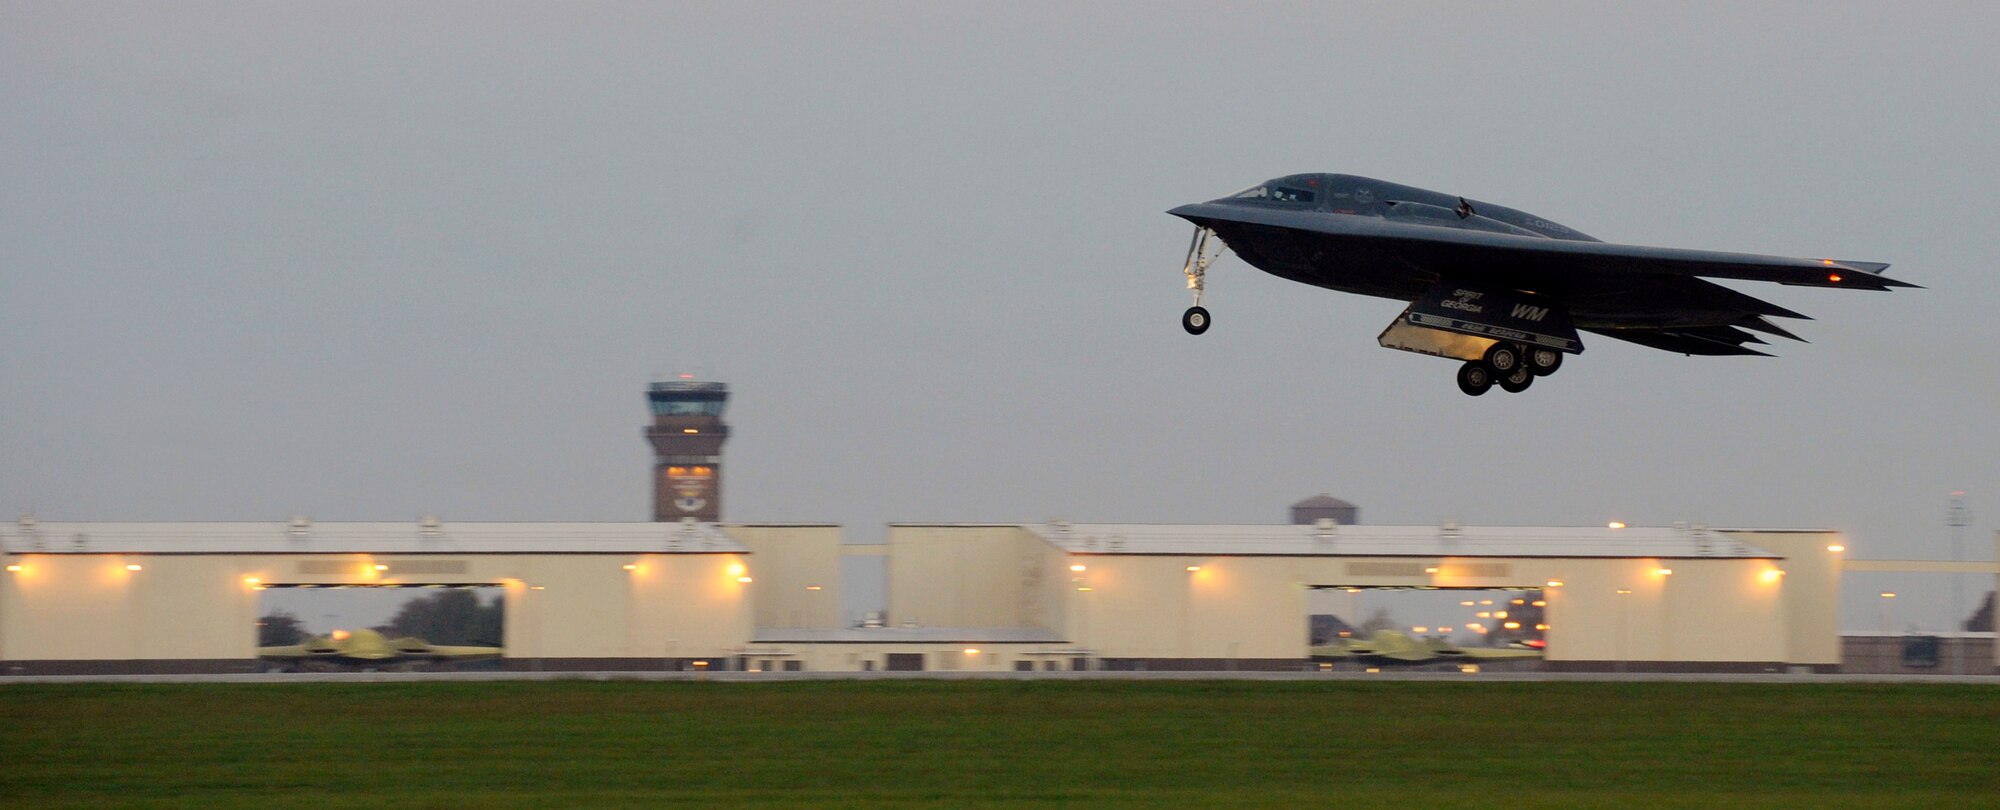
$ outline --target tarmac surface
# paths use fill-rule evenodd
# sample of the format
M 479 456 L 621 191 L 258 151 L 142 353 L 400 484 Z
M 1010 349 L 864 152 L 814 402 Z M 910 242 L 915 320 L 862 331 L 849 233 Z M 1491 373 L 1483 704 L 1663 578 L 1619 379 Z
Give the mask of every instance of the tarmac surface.
M 646 672 L 624 671 L 578 672 L 373 672 L 0 676 L 0 689 L 10 684 L 155 683 L 226 683 L 261 684 L 549 681 L 688 681 L 735 683 L 864 680 L 1204 681 L 1387 681 L 1493 683 L 1550 682 L 1796 684 L 1972 684 L 2000 688 L 2000 675 L 1793 674 L 1787 673 L 1667 673 L 1423 672 L 1247 672 L 1243 671 L 1105 672 L 730 672 Z

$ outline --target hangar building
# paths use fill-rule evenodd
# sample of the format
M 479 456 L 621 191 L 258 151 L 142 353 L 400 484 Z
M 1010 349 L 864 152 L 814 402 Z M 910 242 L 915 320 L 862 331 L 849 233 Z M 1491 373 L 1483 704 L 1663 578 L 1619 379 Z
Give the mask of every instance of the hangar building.
M 1842 661 L 1835 606 L 1845 554 L 1842 536 L 1833 532 L 1665 528 L 1294 525 L 999 524 L 891 526 L 885 546 L 843 546 L 837 525 L 678 523 L 312 523 L 38 523 L 0 524 L 0 671 L 14 673 L 249 671 L 256 668 L 256 617 L 260 588 L 497 585 L 504 595 L 506 667 L 518 669 L 614 670 L 711 669 L 796 670 L 1307 669 L 1306 600 L 1311 589 L 1417 588 L 1538 590 L 1547 601 L 1546 668 L 1560 670 L 1706 671 L 1835 670 Z M 868 553 L 886 555 L 890 574 L 886 627 L 849 627 L 840 619 L 841 560 Z

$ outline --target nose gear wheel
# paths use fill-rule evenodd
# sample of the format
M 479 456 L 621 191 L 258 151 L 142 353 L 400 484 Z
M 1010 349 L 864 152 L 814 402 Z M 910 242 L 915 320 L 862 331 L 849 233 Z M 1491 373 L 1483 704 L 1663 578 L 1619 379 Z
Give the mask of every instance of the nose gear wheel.
M 1183 327 L 1189 334 L 1198 335 L 1206 331 L 1211 321 L 1208 311 L 1200 305 L 1205 286 L 1205 274 L 1209 265 L 1227 251 L 1227 247 L 1215 233 L 1207 227 L 1197 226 L 1191 241 L 1183 271 L 1187 279 L 1187 288 L 1193 292 L 1194 305 L 1183 314 Z
M 1185 330 L 1192 335 L 1200 335 L 1207 330 L 1209 322 L 1209 312 L 1204 308 L 1197 305 L 1188 309 L 1184 314 L 1182 324 Z

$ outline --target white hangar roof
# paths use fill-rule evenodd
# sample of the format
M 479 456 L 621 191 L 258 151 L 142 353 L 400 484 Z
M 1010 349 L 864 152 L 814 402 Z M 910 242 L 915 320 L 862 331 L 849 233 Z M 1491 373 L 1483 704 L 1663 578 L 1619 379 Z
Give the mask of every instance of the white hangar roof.
M 38 522 L 30 520 L 0 525 L 0 551 L 9 554 L 293 554 L 364 553 L 385 554 L 742 553 L 749 550 L 714 523 L 498 523 L 422 521 L 402 522 L 315 522 L 299 519 L 287 522 L 234 522 L 200 523 Z
M 1300 556 L 1435 557 L 1650 558 L 1782 558 L 1779 555 L 1715 530 L 1699 527 L 1512 527 L 1439 525 L 1417 526 L 1337 525 L 1331 527 L 1286 524 L 1264 525 L 1074 524 L 1058 522 L 1023 526 L 1058 548 L 1076 554 Z

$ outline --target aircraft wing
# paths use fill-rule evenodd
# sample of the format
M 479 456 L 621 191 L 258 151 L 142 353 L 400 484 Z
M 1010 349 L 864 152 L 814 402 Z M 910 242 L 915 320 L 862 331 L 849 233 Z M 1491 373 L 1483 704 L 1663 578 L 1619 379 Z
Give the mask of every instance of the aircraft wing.
M 501 656 L 504 652 L 502 647 L 472 646 L 429 645 L 427 650 L 410 654 L 414 655 L 437 658 L 465 658 Z
M 1630 327 L 1624 328 L 1582 327 L 1587 331 L 1649 347 L 1682 354 L 1715 356 L 1731 355 L 1771 356 L 1765 352 L 1746 347 L 1746 343 L 1762 344 L 1766 342 L 1744 329 L 1728 325 L 1708 325 L 1688 327 Z M 1763 326 L 1775 328 L 1766 321 Z
M 1457 654 L 1463 657 L 1484 660 L 1499 660 L 1540 658 L 1544 654 L 1537 650 L 1506 648 L 1493 648 L 1467 647 L 1458 649 Z
M 308 643 L 296 645 L 268 646 L 258 648 L 258 657 L 265 658 L 298 659 L 317 657 L 328 657 L 337 655 L 339 651 L 332 646 Z
M 504 652 L 504 648 L 496 646 L 473 646 L 435 645 L 415 637 L 405 636 L 386 642 L 397 652 L 406 656 L 424 658 L 468 658 L 488 656 L 501 656 Z
M 1346 243 L 1358 249 L 1391 248 L 1414 263 L 1433 268 L 1460 268 L 1470 273 L 1564 282 L 1583 281 L 1605 274 L 1632 274 L 1739 279 L 1791 285 L 1879 290 L 1918 286 L 1882 275 L 1887 263 L 1780 256 L 1615 244 L 1443 227 L 1364 216 L 1342 216 L 1316 212 L 1201 203 L 1175 207 L 1169 213 L 1211 228 L 1216 222 L 1258 225 L 1313 234 L 1337 244 Z

